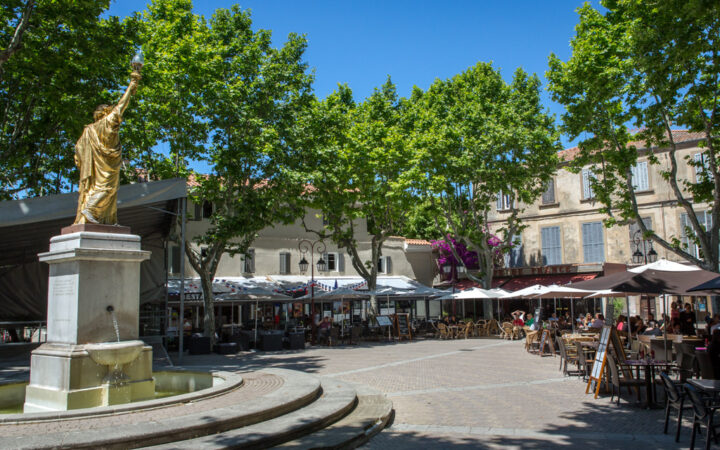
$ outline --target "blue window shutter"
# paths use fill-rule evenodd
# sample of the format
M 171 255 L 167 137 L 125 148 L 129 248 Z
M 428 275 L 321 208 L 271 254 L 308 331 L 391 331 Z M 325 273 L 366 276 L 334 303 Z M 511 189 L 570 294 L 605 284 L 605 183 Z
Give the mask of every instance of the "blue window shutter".
M 602 222 L 582 223 L 583 241 L 584 262 L 588 263 L 597 262 L 604 262 L 604 248 Z

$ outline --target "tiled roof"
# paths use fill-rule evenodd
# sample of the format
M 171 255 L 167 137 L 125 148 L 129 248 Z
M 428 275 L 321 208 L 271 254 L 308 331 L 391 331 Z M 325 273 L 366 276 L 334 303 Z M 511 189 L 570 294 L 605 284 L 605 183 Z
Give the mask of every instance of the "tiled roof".
M 427 245 L 427 246 L 431 245 L 429 241 L 421 239 L 407 239 L 406 237 L 405 242 L 409 245 Z
M 705 134 L 701 132 L 692 132 L 685 130 L 672 130 L 673 136 L 676 143 L 680 143 L 698 140 L 705 138 Z M 566 149 L 559 152 L 558 155 L 561 161 L 569 161 L 573 159 L 581 152 L 578 146 Z M 638 149 L 644 149 L 646 144 L 644 141 L 630 141 L 627 146 L 634 146 Z

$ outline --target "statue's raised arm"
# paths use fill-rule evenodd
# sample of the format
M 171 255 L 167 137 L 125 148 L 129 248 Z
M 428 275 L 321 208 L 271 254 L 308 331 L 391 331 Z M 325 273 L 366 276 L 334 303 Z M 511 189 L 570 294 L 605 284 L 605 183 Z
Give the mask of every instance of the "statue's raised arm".
M 86 126 L 76 145 L 75 161 L 80 173 L 78 188 L 79 194 L 77 214 L 74 223 L 82 223 L 117 224 L 117 192 L 119 185 L 119 172 L 123 161 L 119 139 L 119 130 L 123 115 L 141 79 L 140 70 L 141 65 L 134 64 L 134 68 L 129 85 L 119 102 L 115 106 L 101 105 L 94 111 L 94 122 Z

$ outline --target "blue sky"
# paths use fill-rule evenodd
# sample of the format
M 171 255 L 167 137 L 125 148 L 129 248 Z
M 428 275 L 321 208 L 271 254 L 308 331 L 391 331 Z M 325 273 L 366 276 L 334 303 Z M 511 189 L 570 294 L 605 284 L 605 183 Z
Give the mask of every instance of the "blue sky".
M 357 99 L 365 98 L 390 75 L 395 83 L 401 96 L 409 95 L 414 84 L 425 90 L 436 78 L 446 79 L 481 61 L 492 61 L 508 81 L 518 66 L 541 76 L 544 86 L 548 55 L 553 52 L 565 61 L 570 55 L 570 43 L 578 17 L 575 11 L 583 2 L 578 0 L 452 1 L 341 1 L 302 1 L 260 0 L 250 1 L 212 0 L 194 0 L 195 11 L 208 17 L 217 9 L 239 3 L 243 9 L 251 9 L 254 27 L 272 30 L 274 42 L 280 46 L 290 32 L 305 34 L 308 40 L 306 59 L 316 74 L 315 91 L 320 98 L 334 91 L 338 83 L 348 83 Z M 147 0 L 113 0 L 108 14 L 122 16 L 145 9 Z M 544 93 L 544 104 L 559 118 L 564 109 L 550 100 L 549 95 Z M 575 145 L 563 137 L 564 147 Z

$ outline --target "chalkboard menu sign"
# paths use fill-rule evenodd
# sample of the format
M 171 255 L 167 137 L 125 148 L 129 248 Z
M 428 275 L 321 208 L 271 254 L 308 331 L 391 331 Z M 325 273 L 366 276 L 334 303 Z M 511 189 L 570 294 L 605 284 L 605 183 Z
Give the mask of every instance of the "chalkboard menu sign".
M 400 313 L 395 315 L 395 320 L 396 336 L 399 338 L 403 338 L 412 339 L 411 330 L 409 324 L 409 314 L 402 314 Z
M 599 397 L 598 396 L 601 382 L 604 372 L 606 362 L 608 345 L 609 343 L 612 327 L 610 326 L 604 326 L 601 332 L 592 370 L 588 382 L 586 389 L 586 393 L 588 393 L 591 387 L 592 383 L 596 383 L 595 398 Z
M 392 326 L 392 324 L 391 319 L 387 316 L 376 316 L 375 318 L 378 324 L 378 326 L 383 327 L 388 326 Z

